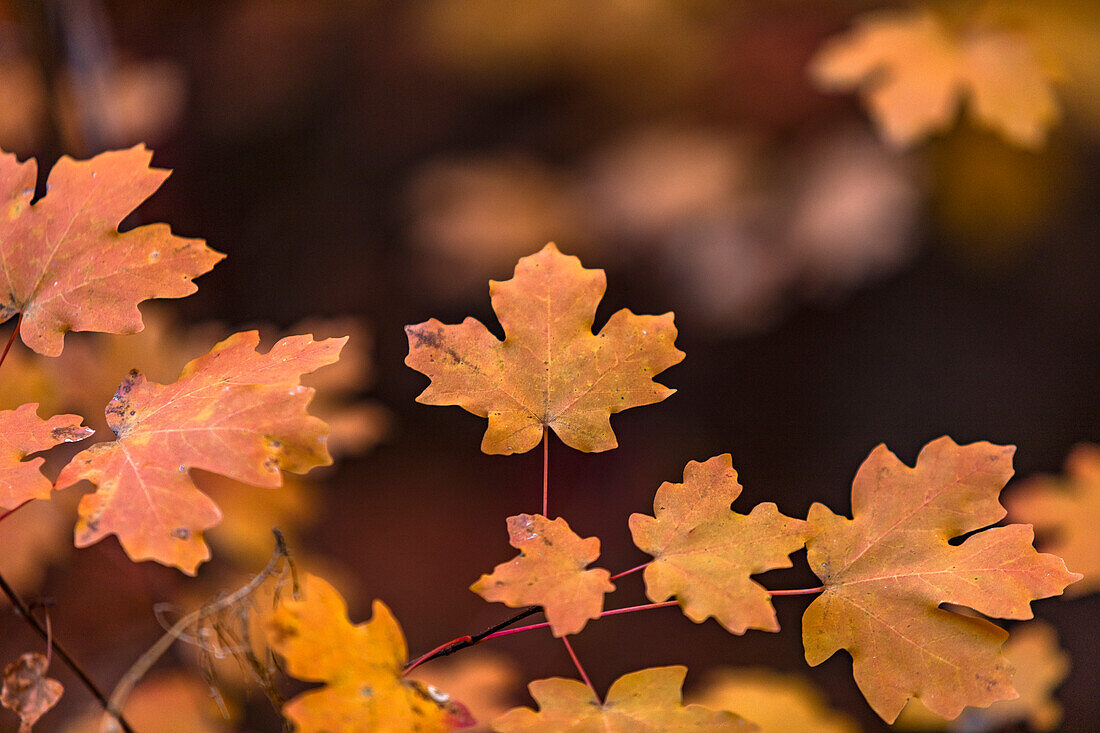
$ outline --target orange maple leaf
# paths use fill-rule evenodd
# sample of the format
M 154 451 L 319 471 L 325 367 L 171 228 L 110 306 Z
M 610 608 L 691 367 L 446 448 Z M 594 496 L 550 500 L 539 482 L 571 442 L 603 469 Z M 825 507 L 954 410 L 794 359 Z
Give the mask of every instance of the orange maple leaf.
M 522 553 L 511 561 L 497 566 L 492 574 L 483 575 L 469 588 L 490 602 L 504 602 L 508 607 L 542 606 L 553 635 L 559 637 L 580 632 L 589 619 L 598 618 L 603 610 L 604 594 L 613 591 L 616 587 L 609 581 L 610 573 L 603 569 L 585 569 L 599 557 L 600 540 L 595 537 L 582 539 L 572 531 L 563 518 L 551 520 L 541 515 L 521 514 L 507 518 L 510 544 Z
M 1062 479 L 1045 476 L 1031 477 L 1010 493 L 1005 502 L 1012 520 L 1034 524 L 1040 535 L 1040 546 L 1066 560 L 1068 567 L 1085 574 L 1084 580 L 1066 591 L 1067 597 L 1084 595 L 1100 590 L 1100 533 L 1096 530 L 1100 521 L 1100 445 L 1078 445 L 1066 459 L 1066 477 Z
M 322 688 L 305 692 L 284 704 L 283 713 L 302 733 L 370 731 L 401 733 L 408 731 L 448 731 L 467 722 L 464 708 L 430 686 L 404 678 L 403 671 L 407 658 L 406 641 L 399 625 L 384 602 L 374 601 L 371 620 L 358 626 L 349 623 L 345 602 L 336 589 L 317 576 L 307 573 L 302 582 L 300 599 L 286 598 L 279 604 L 267 626 L 270 646 L 285 659 L 288 673 L 298 679 L 326 683 Z
M 616 312 L 596 336 L 591 331 L 596 309 L 606 287 L 604 271 L 583 269 L 578 258 L 561 254 L 552 242 L 536 254 L 520 259 L 513 279 L 504 282 L 490 281 L 491 302 L 507 337 L 502 343 L 476 319 L 468 318 L 458 325 L 445 325 L 435 319 L 406 327 L 410 350 L 405 364 L 429 376 L 433 382 L 416 398 L 418 402 L 435 405 L 457 405 L 490 421 L 481 446 L 486 454 L 524 453 L 538 444 L 549 427 L 570 447 L 586 452 L 605 451 L 618 446 L 608 417 L 622 410 L 661 401 L 675 391 L 652 381 L 654 376 L 682 360 L 685 354 L 674 347 L 676 333 L 671 312 L 660 316 L 638 316 L 625 309 Z
M 28 461 L 23 460 L 27 455 L 45 450 L 62 443 L 83 440 L 94 433 L 93 429 L 80 426 L 82 419 L 79 415 L 56 415 L 45 421 L 37 416 L 38 403 L 27 403 L 14 410 L 0 410 L 0 509 L 12 509 L 30 499 L 45 499 L 50 497 L 52 484 L 39 470 L 45 459 L 41 456 Z
M 166 224 L 150 224 L 120 234 L 118 224 L 162 184 L 169 172 L 148 167 L 152 154 L 141 145 L 128 150 L 105 152 L 85 162 L 63 156 L 50 172 L 47 195 L 32 205 L 37 169 L 34 159 L 20 164 L 13 154 L 0 154 L 0 196 L 4 215 L 0 217 L 0 323 L 21 312 L 20 334 L 25 345 L 39 353 L 55 357 L 63 351 L 64 334 L 70 330 L 130 333 L 142 330 L 142 320 L 137 304 L 150 298 L 181 298 L 196 291 L 192 279 L 210 270 L 224 256 L 207 247 L 202 240 L 173 236 Z
M 747 732 L 757 730 L 755 725 L 728 711 L 717 711 L 698 705 L 682 705 L 681 691 L 687 668 L 680 665 L 664 667 L 648 668 L 621 676 L 611 685 L 605 702 L 601 704 L 592 690 L 580 681 L 562 678 L 535 680 L 529 684 L 530 693 L 540 707 L 538 712 L 528 708 L 514 708 L 493 721 L 493 728 L 501 733 L 556 733 L 562 731 L 599 731 L 609 733 L 634 733 L 642 731 L 698 730 Z
M 788 555 L 803 547 L 808 534 L 806 522 L 781 515 L 774 503 L 758 504 L 747 516 L 731 511 L 731 504 L 742 491 L 729 454 L 719 455 L 703 463 L 690 461 L 684 469 L 684 484 L 663 483 L 655 493 L 654 516 L 631 514 L 629 524 L 636 546 L 656 558 L 643 571 L 648 597 L 658 603 L 674 595 L 679 598 L 684 614 L 699 624 L 712 615 L 730 632 L 741 635 L 749 628 L 776 632 L 780 630 L 768 591 L 748 577 L 753 574 L 792 566 Z
M 710 670 L 703 687 L 687 698 L 710 708 L 731 710 L 756 724 L 762 733 L 787 733 L 792 730 L 801 733 L 859 733 L 860 728 L 852 718 L 831 708 L 821 690 L 800 675 L 764 669 L 720 667 Z
M 872 13 L 860 19 L 857 29 L 830 41 L 812 62 L 811 73 L 823 87 L 831 89 L 860 88 L 876 122 L 889 142 L 905 146 L 936 130 L 946 129 L 954 122 L 958 108 L 964 98 L 969 100 L 971 114 L 984 124 L 1002 133 L 1007 139 L 1025 147 L 1041 146 L 1049 127 L 1059 119 L 1059 109 L 1052 86 L 1053 75 L 1036 53 L 1031 39 L 1018 28 L 977 17 L 953 25 L 925 7 L 908 10 L 894 10 Z
M 1067 571 L 1061 558 L 1035 552 L 1031 526 L 1017 525 L 987 529 L 954 546 L 948 541 L 996 522 L 1006 515 L 997 495 L 1012 473 L 1011 457 L 1015 449 L 983 442 L 960 446 L 944 436 L 923 447 L 914 469 L 904 465 L 883 445 L 877 447 L 858 470 L 852 488 L 852 520 L 839 516 L 815 502 L 807 517 L 813 534 L 807 543 L 809 564 L 826 588 L 807 609 L 802 622 L 806 662 L 815 667 L 843 648 L 852 654 L 854 678 L 873 709 L 887 722 L 893 722 L 910 697 L 919 697 L 928 709 L 946 718 L 956 717 L 965 706 L 986 706 L 995 701 L 1015 697 L 1011 666 L 1000 650 L 1008 634 L 994 624 L 939 608 L 940 603 L 959 604 L 991 617 L 1031 619 L 1030 601 L 1058 594 L 1081 576 Z
M 201 532 L 221 521 L 220 509 L 194 485 L 186 470 L 195 467 L 258 486 L 279 487 L 282 469 L 298 473 L 332 462 L 325 445 L 326 424 L 305 412 L 314 390 L 298 385 L 300 375 L 335 361 L 346 339 L 313 340 L 310 336 L 292 336 L 279 341 L 266 355 L 255 352 L 259 336 L 256 331 L 237 333 L 186 365 L 177 381 L 167 386 L 147 381 L 138 371 L 131 372 L 105 410 L 108 422 L 118 439 L 100 443 L 78 454 L 63 468 L 56 485 L 62 489 L 84 479 L 96 485 L 98 490 L 81 498 L 75 545 L 85 547 L 113 533 L 133 560 L 152 559 L 194 575 L 198 565 L 210 557 Z

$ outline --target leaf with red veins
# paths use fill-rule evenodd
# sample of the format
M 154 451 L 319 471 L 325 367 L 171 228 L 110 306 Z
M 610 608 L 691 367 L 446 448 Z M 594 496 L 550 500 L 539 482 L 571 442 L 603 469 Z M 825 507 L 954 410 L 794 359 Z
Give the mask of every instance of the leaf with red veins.
M 224 256 L 207 247 L 202 240 L 176 237 L 165 224 L 151 224 L 120 233 L 117 225 L 161 185 L 170 172 L 149 167 L 151 153 L 140 145 L 128 150 L 106 152 L 84 162 L 63 156 L 50 172 L 46 195 L 32 205 L 37 172 L 34 160 L 19 163 L 14 155 L 0 153 L 0 323 L 21 312 L 20 334 L 25 345 L 39 353 L 55 357 L 62 352 L 65 333 L 70 330 L 133 333 L 143 329 L 138 303 L 151 298 L 179 298 L 196 291 L 192 279 L 209 271 Z
M 599 557 L 600 540 L 595 537 L 582 539 L 571 530 L 563 518 L 550 520 L 541 515 L 520 514 L 507 519 L 511 545 L 522 552 L 514 560 L 497 566 L 492 574 L 483 575 L 470 589 L 490 602 L 502 602 L 513 608 L 534 605 L 542 606 L 553 635 L 559 637 L 580 632 L 589 619 L 598 618 L 603 610 L 604 594 L 615 590 L 605 569 L 585 569 Z
M 0 508 L 10 510 L 31 499 L 49 499 L 52 484 L 39 470 L 45 459 L 41 456 L 25 462 L 26 455 L 50 449 L 58 444 L 83 440 L 94 433 L 93 429 L 79 425 L 83 418 L 77 415 L 57 415 L 45 420 L 37 416 L 38 403 L 27 403 L 14 410 L 0 411 Z

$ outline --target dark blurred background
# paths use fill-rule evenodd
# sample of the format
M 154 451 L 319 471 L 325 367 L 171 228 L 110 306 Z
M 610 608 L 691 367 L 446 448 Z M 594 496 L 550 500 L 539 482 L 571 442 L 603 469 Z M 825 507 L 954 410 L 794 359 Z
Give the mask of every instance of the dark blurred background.
M 427 379 L 405 367 L 404 324 L 475 316 L 500 333 L 489 305 L 487 280 L 509 278 L 516 260 L 550 241 L 608 275 L 596 326 L 621 306 L 644 314 L 674 310 L 686 359 L 658 379 L 679 391 L 665 402 L 613 417 L 620 448 L 590 456 L 551 442 L 551 511 L 604 543 L 599 565 L 616 572 L 646 560 L 630 541 L 626 516 L 649 511 L 658 484 L 681 479 L 684 463 L 731 451 L 745 489 L 739 511 L 766 500 L 799 517 L 817 500 L 848 514 L 851 478 L 870 449 L 884 442 L 907 464 L 935 436 L 1015 444 L 1017 476 L 1058 472 L 1074 444 L 1097 440 L 1100 300 L 1097 296 L 1100 154 L 1100 20 L 1088 2 L 1045 2 L 1037 33 L 1062 60 L 1056 86 L 1061 116 L 1040 144 L 1023 148 L 967 114 L 903 149 L 884 141 L 857 94 L 820 91 L 806 69 L 825 43 L 884 2 L 605 2 L 229 0 L 219 2 L 10 0 L 0 4 L 0 149 L 39 160 L 42 178 L 56 159 L 146 142 L 156 165 L 176 171 L 133 221 L 163 221 L 229 255 L 188 299 L 169 304 L 178 324 L 218 321 L 229 328 L 264 321 L 275 332 L 308 317 L 354 316 L 371 342 L 370 381 L 355 386 L 386 424 L 382 441 L 325 473 L 298 547 L 338 569 L 354 620 L 366 619 L 372 598 L 384 598 L 403 625 L 413 654 L 490 625 L 510 614 L 466 590 L 479 575 L 511 557 L 503 518 L 540 506 L 541 454 L 490 458 L 477 450 L 485 422 L 460 410 L 414 404 Z M 854 686 L 846 653 L 810 670 L 802 658 L 798 621 L 808 598 L 776 598 L 782 633 L 731 636 L 711 621 L 698 627 L 671 609 L 592 622 L 574 644 L 598 688 L 644 665 L 688 664 L 688 690 L 714 665 L 778 667 L 810 679 L 866 730 L 885 729 Z M 127 565 L 113 540 L 65 556 L 31 592 L 54 600 L 53 626 L 108 686 L 157 635 L 151 603 L 189 598 L 185 578 L 165 568 Z M 1073 669 L 1060 691 L 1066 731 L 1100 730 L 1097 597 L 1037 601 L 1035 613 L 1055 626 Z M 515 702 L 527 703 L 521 685 L 540 676 L 576 674 L 561 644 L 542 631 L 491 642 L 521 668 Z M 55 731 L 90 698 L 56 662 L 68 698 L 38 728 Z M 276 730 L 278 724 L 259 697 L 235 701 L 241 729 Z M 772 589 L 817 585 L 800 552 L 794 568 L 762 577 Z M 9 618 L 0 645 L 9 660 L 35 642 L 28 630 Z M 640 576 L 630 576 L 606 605 L 645 603 Z M 178 652 L 165 665 L 189 662 Z

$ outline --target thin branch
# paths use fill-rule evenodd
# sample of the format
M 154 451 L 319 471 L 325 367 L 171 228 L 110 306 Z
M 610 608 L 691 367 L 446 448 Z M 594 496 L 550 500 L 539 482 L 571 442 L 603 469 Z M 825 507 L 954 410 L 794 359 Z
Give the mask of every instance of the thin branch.
M 488 638 L 492 637 L 509 626 L 542 610 L 541 606 L 533 606 L 527 608 L 515 615 L 477 634 L 459 637 L 430 651 L 418 657 L 406 665 L 403 674 L 407 674 L 417 667 L 436 658 L 449 655 L 462 649 L 475 645 Z
M 237 604 L 250 595 L 266 580 L 278 571 L 284 560 L 290 558 L 284 539 L 279 529 L 275 529 L 276 547 L 271 558 L 265 567 L 247 583 L 229 595 L 207 604 L 176 622 L 163 636 L 138 659 L 118 682 L 105 706 L 103 729 L 109 731 L 113 729 L 111 725 L 112 718 L 122 724 L 121 711 L 132 690 L 147 672 L 187 629 L 202 620 Z
M 52 630 L 43 626 L 33 614 L 27 604 L 0 573 L 0 589 L 9 599 L 16 610 L 48 644 L 61 660 L 69 667 L 82 683 L 92 694 L 104 709 L 108 709 L 109 702 L 106 696 L 89 675 L 68 651 L 53 637 Z M 118 726 L 126 733 L 134 733 L 130 725 L 121 715 L 117 715 Z
M 545 425 L 543 428 L 543 470 L 542 474 L 543 486 L 542 515 L 548 518 L 548 470 L 549 430 Z
M 570 656 L 582 679 L 591 690 L 596 700 L 603 704 L 600 696 L 580 662 L 567 636 L 562 636 L 561 638 Z
M 15 507 L 1 514 L 0 515 L 0 523 L 9 516 L 17 511 L 24 506 L 35 500 L 36 499 L 28 499 Z
M 21 324 L 22 313 L 20 312 L 17 316 L 15 324 L 12 333 L 7 342 L 0 357 L 0 366 L 4 362 L 14 342 L 16 337 L 19 333 L 20 324 Z
M 802 589 L 782 590 L 772 590 L 766 591 L 773 596 L 783 596 L 806 595 L 820 593 L 824 591 L 824 586 L 820 586 L 818 587 Z
M 645 563 L 639 565 L 630 569 L 611 576 L 609 579 L 613 581 L 617 579 L 628 575 L 636 572 L 642 570 L 651 564 L 653 562 L 652 560 Z

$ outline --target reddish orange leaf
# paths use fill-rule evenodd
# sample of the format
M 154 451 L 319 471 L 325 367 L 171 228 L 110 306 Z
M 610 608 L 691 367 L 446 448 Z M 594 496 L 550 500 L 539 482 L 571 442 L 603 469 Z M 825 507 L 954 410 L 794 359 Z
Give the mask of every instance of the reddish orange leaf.
M 981 123 L 1002 133 L 1009 140 L 1025 147 L 1038 147 L 1060 115 L 1052 84 L 1054 74 L 1037 54 L 1032 39 L 1013 24 L 977 16 L 962 22 L 946 20 L 927 8 L 872 13 L 862 18 L 856 30 L 832 40 L 814 59 L 812 70 L 819 83 L 826 88 L 860 88 L 883 135 L 892 143 L 904 146 L 953 123 L 962 100 L 968 99 L 970 112 Z
M 1019 698 L 997 702 L 986 708 L 968 708 L 954 721 L 946 721 L 930 712 L 917 700 L 910 701 L 896 722 L 898 728 L 914 730 L 945 730 L 957 733 L 977 733 L 1009 729 L 1015 724 L 1026 721 L 1029 731 L 1051 731 L 1057 729 L 1062 717 L 1062 707 L 1053 697 L 1053 692 L 1066 678 L 1070 669 L 1070 657 L 1059 647 L 1056 633 L 1053 627 L 1041 621 L 1033 621 L 1014 628 L 1004 647 L 1004 654 L 1015 669 L 1012 683 L 1019 694 Z
M 585 569 L 599 557 L 600 540 L 595 537 L 583 539 L 574 533 L 563 518 L 551 520 L 541 515 L 521 514 L 507 518 L 510 544 L 521 553 L 510 562 L 497 565 L 492 574 L 484 575 L 469 588 L 490 602 L 502 602 L 512 608 L 533 605 L 542 606 L 553 635 L 559 637 L 580 632 L 589 619 L 598 618 L 603 610 L 604 594 L 613 591 L 615 587 L 609 580 L 610 573 L 603 569 Z
M 531 682 L 528 689 L 540 708 L 538 712 L 528 708 L 515 708 L 493 721 L 493 728 L 501 733 L 556 733 L 560 731 L 623 733 L 635 733 L 639 731 L 679 731 L 694 730 L 747 732 L 757 730 L 756 726 L 727 711 L 717 711 L 698 705 L 682 705 L 681 690 L 687 669 L 681 665 L 646 669 L 624 675 L 612 684 L 605 702 L 601 704 L 591 689 L 580 681 L 555 677 Z
M 653 517 L 641 514 L 632 514 L 628 522 L 636 545 L 656 559 L 643 571 L 648 597 L 656 603 L 676 595 L 686 616 L 699 624 L 712 615 L 730 632 L 741 635 L 749 628 L 780 631 L 769 592 L 748 576 L 791 565 L 788 555 L 802 547 L 808 534 L 806 522 L 781 515 L 774 503 L 758 504 L 748 516 L 731 511 L 731 504 L 742 492 L 729 454 L 720 455 L 702 463 L 690 461 L 684 469 L 684 484 L 663 483 L 656 492 Z
M 433 382 L 416 398 L 422 404 L 458 405 L 472 413 L 489 419 L 481 450 L 491 454 L 525 453 L 540 442 L 545 428 L 552 428 L 566 445 L 585 452 L 610 450 L 618 445 L 608 419 L 613 412 L 661 401 L 675 391 L 654 382 L 653 377 L 683 359 L 684 354 L 673 346 L 676 334 L 671 312 L 660 316 L 638 316 L 623 308 L 612 316 L 597 336 L 591 332 L 595 312 L 607 285 L 603 270 L 585 270 L 576 257 L 562 255 L 551 242 L 537 254 L 520 259 L 512 281 L 490 281 L 490 299 L 507 337 L 502 343 L 478 321 L 469 317 L 458 325 L 444 325 L 436 319 L 406 327 L 410 350 L 405 364 L 429 376 Z
M 283 714 L 293 722 L 301 733 L 344 731 L 402 732 L 415 730 L 424 732 L 447 731 L 468 721 L 462 719 L 464 708 L 433 688 L 405 678 L 402 673 L 407 657 L 406 642 L 400 627 L 385 604 L 375 600 L 371 620 L 356 627 L 348 621 L 346 604 L 338 592 L 321 578 L 307 573 L 302 583 L 300 600 L 286 598 L 276 609 L 268 626 L 269 643 L 273 649 L 285 658 L 287 671 L 297 679 L 326 683 L 323 687 L 298 695 L 283 706 Z
M 47 658 L 39 653 L 25 653 L 17 661 L 10 664 L 4 669 L 2 691 L 0 691 L 0 702 L 3 706 L 12 710 L 20 717 L 20 733 L 30 733 L 35 722 L 59 701 L 64 689 L 61 683 L 45 676 L 49 665 Z
M 118 233 L 118 224 L 163 183 L 169 172 L 148 167 L 152 154 L 141 145 L 128 150 L 105 152 L 85 162 L 63 156 L 49 173 L 48 194 L 31 206 L 37 169 L 34 159 L 20 164 L 13 154 L 0 154 L 0 200 L 4 200 L 0 229 L 0 323 L 22 311 L 20 333 L 25 345 L 39 353 L 55 357 L 62 352 L 64 335 L 68 330 L 130 333 L 142 330 L 142 319 L 136 304 L 151 298 L 186 297 L 196 289 L 192 279 L 208 271 L 224 256 L 208 248 L 202 240 L 173 236 L 166 224 L 153 224 Z
M 82 419 L 79 415 L 56 415 L 45 421 L 37 416 L 38 403 L 28 403 L 14 410 L 0 410 L 0 509 L 13 509 L 27 500 L 49 498 L 52 484 L 39 470 L 45 459 L 38 457 L 28 461 L 23 460 L 27 455 L 45 450 L 62 443 L 83 440 L 94 433 L 93 429 L 80 426 Z
M 990 525 L 1006 515 L 997 495 L 1012 473 L 1011 457 L 1015 449 L 983 442 L 960 446 L 945 436 L 924 446 L 913 469 L 904 465 L 884 446 L 877 447 L 859 469 L 852 487 L 852 521 L 814 503 L 807 518 L 814 534 L 807 543 L 808 561 L 826 588 L 811 604 L 803 617 L 803 638 L 807 662 L 814 667 L 842 648 L 852 654 L 854 678 L 872 707 L 886 722 L 893 722 L 910 697 L 918 697 L 934 713 L 952 719 L 967 705 L 982 706 L 1014 696 L 1011 667 L 1000 651 L 1008 634 L 992 623 L 938 608 L 943 602 L 965 606 L 989 617 L 1031 619 L 1030 600 L 1056 595 L 1081 576 L 1067 571 L 1061 558 L 1035 552 L 1031 527 L 1023 524 L 992 528 L 971 536 L 956 547 L 949 540 Z
M 255 352 L 259 334 L 255 331 L 238 333 L 216 345 L 211 352 L 188 363 L 175 383 L 166 386 L 148 381 L 136 370 L 124 381 L 106 410 L 107 420 L 118 439 L 95 445 L 77 455 L 62 471 L 56 486 L 62 489 L 83 479 L 97 485 L 97 492 L 82 497 L 76 531 L 76 546 L 85 547 L 113 533 L 133 560 L 152 559 L 191 574 L 210 555 L 201 533 L 221 520 L 219 508 L 194 485 L 186 470 L 194 467 L 258 486 L 280 486 L 282 469 L 298 473 L 332 462 L 325 447 L 326 424 L 305 412 L 314 390 L 298 385 L 300 375 L 336 361 L 345 338 L 316 342 L 309 336 L 288 337 L 278 342 L 266 355 Z
M 1084 580 L 1067 589 L 1066 596 L 1080 596 L 1100 590 L 1100 533 L 1096 530 L 1100 521 L 1100 445 L 1082 445 L 1075 448 L 1066 459 L 1066 475 L 1064 479 L 1042 476 L 1029 479 L 1019 486 L 1007 497 L 1006 504 L 1011 520 L 1032 523 L 1042 536 L 1040 545 L 1045 549 L 1065 559 L 1069 567 L 1084 574 Z

